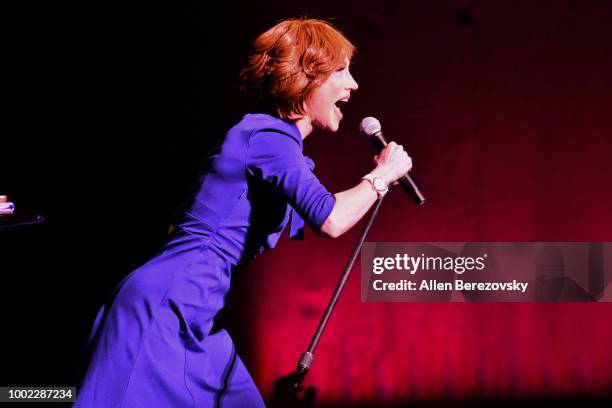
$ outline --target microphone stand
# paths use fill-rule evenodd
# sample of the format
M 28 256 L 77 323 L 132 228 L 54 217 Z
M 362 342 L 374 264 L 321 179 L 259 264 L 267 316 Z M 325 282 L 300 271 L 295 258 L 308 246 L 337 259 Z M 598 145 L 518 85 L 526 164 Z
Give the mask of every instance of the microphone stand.
M 309 370 L 314 357 L 314 351 L 327 324 L 346 282 L 367 235 L 371 227 L 386 194 L 378 199 L 373 210 L 370 215 L 368 220 L 351 255 L 325 311 L 313 336 L 307 351 L 303 352 L 298 362 L 294 376 L 293 387 L 295 391 L 301 390 L 301 384 Z

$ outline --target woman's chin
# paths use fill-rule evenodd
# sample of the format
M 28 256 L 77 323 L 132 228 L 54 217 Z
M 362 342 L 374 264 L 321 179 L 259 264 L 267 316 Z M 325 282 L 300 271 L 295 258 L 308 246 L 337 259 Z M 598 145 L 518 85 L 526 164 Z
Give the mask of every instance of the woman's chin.
M 329 128 L 330 131 L 335 132 L 338 130 L 343 117 L 343 116 L 341 113 L 334 118 L 330 120 L 329 125 L 330 125 Z
M 339 122 L 333 122 L 335 123 L 331 123 L 327 126 L 325 128 L 326 131 L 331 132 L 333 133 L 338 131 L 339 127 Z
M 316 123 L 314 127 L 315 127 L 320 130 L 331 132 L 335 132 L 338 131 L 340 123 L 340 119 L 334 119 L 336 120 L 331 120 L 327 121 L 324 123 Z

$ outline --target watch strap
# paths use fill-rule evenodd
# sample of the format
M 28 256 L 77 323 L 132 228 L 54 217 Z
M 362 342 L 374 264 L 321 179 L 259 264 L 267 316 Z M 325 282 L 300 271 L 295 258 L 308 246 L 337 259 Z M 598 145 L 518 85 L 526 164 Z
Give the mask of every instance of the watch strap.
M 388 186 L 385 182 L 385 187 L 386 188 L 382 189 L 377 188 L 374 179 L 377 178 L 383 181 L 384 184 L 384 182 L 383 178 L 379 176 L 376 176 L 371 174 L 367 174 L 361 178 L 363 179 L 361 180 L 365 180 L 369 182 L 373 190 L 377 193 L 379 197 L 384 196 L 389 190 Z

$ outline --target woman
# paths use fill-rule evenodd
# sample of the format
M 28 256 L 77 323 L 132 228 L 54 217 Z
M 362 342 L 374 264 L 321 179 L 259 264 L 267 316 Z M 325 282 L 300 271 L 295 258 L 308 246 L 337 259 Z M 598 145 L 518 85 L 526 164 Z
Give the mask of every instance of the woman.
M 317 233 L 332 237 L 340 236 L 357 222 L 391 183 L 411 169 L 411 160 L 401 147 L 391 142 L 375 159 L 376 167 L 353 188 L 331 195 L 312 173 L 313 162 L 302 154 L 303 139 L 315 128 L 336 131 L 342 118 L 339 104 L 347 102 L 358 86 L 348 70 L 355 47 L 329 23 L 308 18 L 281 22 L 257 38 L 248 64 L 241 74 L 245 87 L 255 92 L 262 105 L 262 113 L 248 115 L 228 132 L 217 154 L 212 157 L 200 181 L 200 186 L 171 239 L 153 259 L 129 275 L 119 286 L 113 299 L 102 308 L 96 319 L 90 342 L 91 357 L 83 383 L 78 392 L 76 407 L 263 407 L 264 403 L 249 374 L 239 358 L 226 331 L 210 332 L 215 315 L 223 307 L 232 274 L 257 254 L 273 247 L 291 217 L 290 237 L 298 237 L 305 220 Z

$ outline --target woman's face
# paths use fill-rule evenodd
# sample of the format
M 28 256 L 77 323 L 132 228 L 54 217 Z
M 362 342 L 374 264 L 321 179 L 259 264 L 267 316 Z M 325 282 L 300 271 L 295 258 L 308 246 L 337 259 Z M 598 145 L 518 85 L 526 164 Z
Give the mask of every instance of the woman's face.
M 334 132 L 338 130 L 339 124 L 343 116 L 339 106 L 349 101 L 351 91 L 357 90 L 358 85 L 351 75 L 349 68 L 349 62 L 347 59 L 344 65 L 334 72 L 317 88 L 313 92 L 309 100 L 306 104 L 306 114 L 310 119 L 312 126 Z

